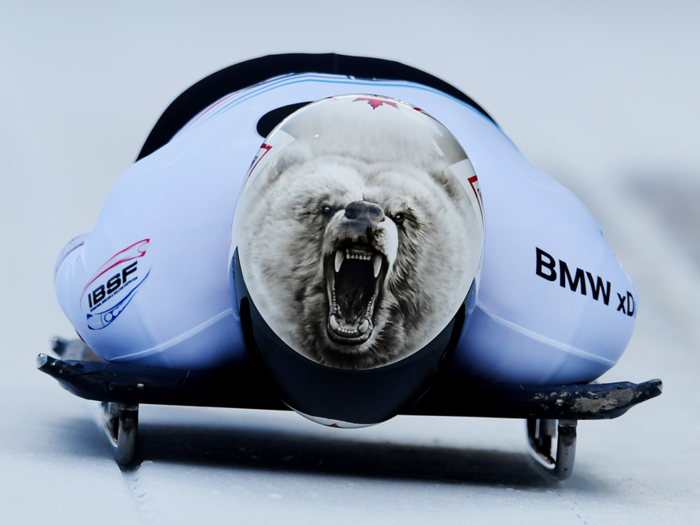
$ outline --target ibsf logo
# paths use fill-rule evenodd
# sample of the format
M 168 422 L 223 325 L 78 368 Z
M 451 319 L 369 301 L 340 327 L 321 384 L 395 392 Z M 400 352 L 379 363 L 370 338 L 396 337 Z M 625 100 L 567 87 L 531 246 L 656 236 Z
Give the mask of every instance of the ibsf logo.
M 88 295 L 88 302 L 91 310 L 100 305 L 109 294 L 110 296 L 120 288 L 122 284 L 127 285 L 137 278 L 134 276 L 132 280 L 128 280 L 132 273 L 136 273 L 137 269 L 138 261 L 136 261 L 124 268 L 121 272 L 114 275 L 107 280 L 106 284 L 102 284 L 93 290 Z
M 80 298 L 81 309 L 86 312 L 88 328 L 92 330 L 99 330 L 108 326 L 121 314 L 131 301 L 140 287 L 146 280 L 151 270 L 144 268 L 147 249 L 150 239 L 143 239 L 122 250 L 114 255 L 98 269 L 84 288 Z

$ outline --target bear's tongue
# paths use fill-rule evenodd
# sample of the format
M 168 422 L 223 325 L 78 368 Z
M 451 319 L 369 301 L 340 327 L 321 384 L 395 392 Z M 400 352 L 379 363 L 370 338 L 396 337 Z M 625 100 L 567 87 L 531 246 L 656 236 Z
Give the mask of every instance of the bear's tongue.
M 372 250 L 361 247 L 339 249 L 333 256 L 332 274 L 328 280 L 331 302 L 328 326 L 329 335 L 338 342 L 349 344 L 358 344 L 368 339 L 373 328 L 372 318 L 379 274 L 382 267 L 382 256 Z

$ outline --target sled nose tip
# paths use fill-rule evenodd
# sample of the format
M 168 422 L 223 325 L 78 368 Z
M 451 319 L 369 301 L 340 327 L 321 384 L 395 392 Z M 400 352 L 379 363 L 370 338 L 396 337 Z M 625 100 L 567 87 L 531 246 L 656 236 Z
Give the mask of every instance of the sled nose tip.
M 53 336 L 50 343 L 51 345 L 51 350 L 58 355 L 62 356 L 65 351 L 68 343 L 69 342 L 57 336 Z M 39 354 L 42 355 L 44 354 Z
M 37 369 L 40 369 L 47 364 L 48 360 L 48 356 L 45 354 L 41 353 L 37 355 L 36 360 L 36 365 Z

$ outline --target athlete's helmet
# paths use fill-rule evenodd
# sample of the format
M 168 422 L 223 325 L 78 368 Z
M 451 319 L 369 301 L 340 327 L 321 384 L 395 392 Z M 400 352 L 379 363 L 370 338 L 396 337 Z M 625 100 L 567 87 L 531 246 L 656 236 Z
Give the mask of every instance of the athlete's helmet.
M 420 109 L 400 100 L 360 94 L 334 97 L 309 104 L 290 115 L 269 134 L 252 163 L 236 210 L 232 235 L 230 276 L 235 309 L 240 311 L 248 349 L 263 362 L 285 403 L 311 419 L 330 424 L 373 424 L 390 418 L 425 392 L 449 352 L 471 310 L 479 278 L 483 241 L 481 201 L 475 172 L 463 148 L 444 126 Z

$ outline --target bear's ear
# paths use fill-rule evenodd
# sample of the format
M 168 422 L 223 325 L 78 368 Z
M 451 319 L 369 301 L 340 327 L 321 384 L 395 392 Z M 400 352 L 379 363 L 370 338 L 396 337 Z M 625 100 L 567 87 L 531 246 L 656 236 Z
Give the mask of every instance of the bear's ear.
M 267 182 L 272 183 L 276 182 L 282 174 L 288 171 L 295 166 L 304 164 L 312 158 L 312 155 L 308 145 L 303 143 L 303 141 L 296 141 L 286 147 L 270 162 L 267 177 Z
M 450 170 L 446 166 L 443 165 L 439 166 L 435 166 L 429 170 L 429 174 L 434 181 L 443 188 L 449 197 L 454 201 L 458 202 L 464 197 L 464 189 L 461 184 Z

